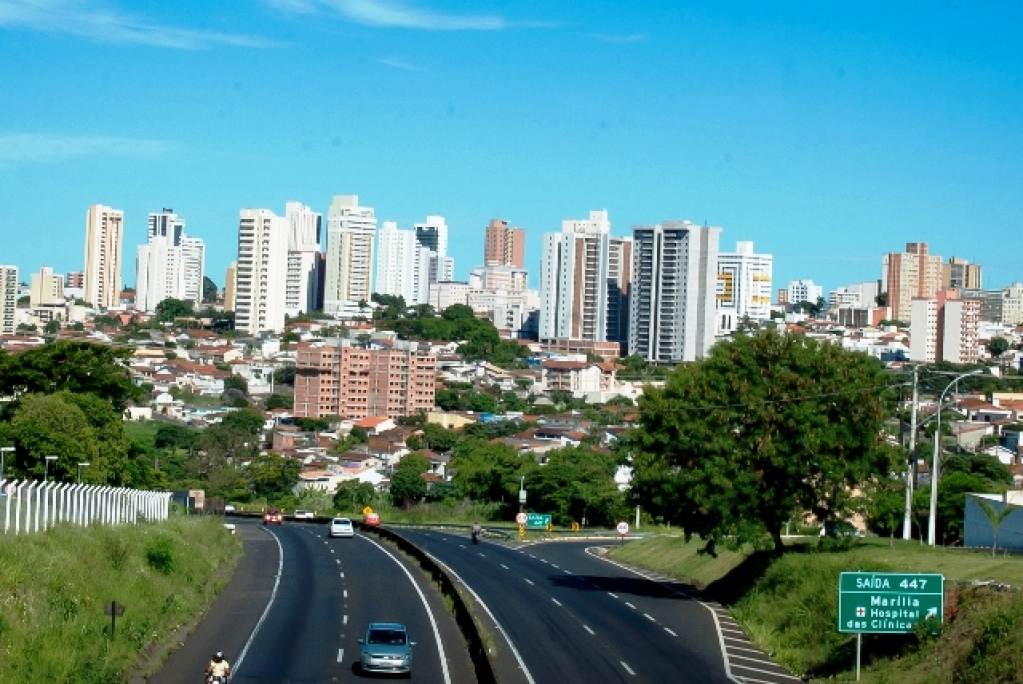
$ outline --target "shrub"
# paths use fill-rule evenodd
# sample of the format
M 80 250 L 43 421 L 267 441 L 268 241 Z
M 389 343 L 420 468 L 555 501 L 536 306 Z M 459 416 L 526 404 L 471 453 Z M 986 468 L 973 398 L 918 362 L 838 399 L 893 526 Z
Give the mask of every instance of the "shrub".
M 170 574 L 173 570 L 175 566 L 175 562 L 171 545 L 169 540 L 162 538 L 156 540 L 149 545 L 146 550 L 146 559 L 149 566 L 155 570 L 164 574 Z

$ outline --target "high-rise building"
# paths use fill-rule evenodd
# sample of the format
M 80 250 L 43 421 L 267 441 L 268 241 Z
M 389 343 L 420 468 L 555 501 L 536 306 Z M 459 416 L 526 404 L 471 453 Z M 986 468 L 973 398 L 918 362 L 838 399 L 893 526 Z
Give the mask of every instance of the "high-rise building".
M 628 345 L 629 315 L 629 296 L 632 277 L 632 237 L 622 237 L 610 236 L 608 244 L 606 340 L 619 343 L 624 347 Z
M 605 341 L 607 333 L 607 301 L 610 225 L 606 210 L 590 211 L 589 220 L 563 220 L 562 232 L 544 235 L 540 290 L 541 300 L 539 335 L 541 341 L 559 339 Z
M 436 377 L 436 358 L 415 342 L 396 341 L 390 349 L 371 349 L 358 346 L 349 339 L 310 343 L 300 343 L 297 348 L 294 412 L 296 417 L 321 417 L 333 415 L 353 419 L 388 416 L 392 418 L 411 415 L 434 408 Z
M 122 211 L 101 205 L 91 205 L 87 211 L 86 218 L 86 234 L 84 280 L 84 299 L 99 309 L 114 308 L 118 306 L 121 287 L 122 252 L 124 215 Z
M 738 331 L 745 320 L 757 323 L 769 320 L 773 271 L 773 255 L 754 253 L 753 241 L 737 241 L 735 253 L 719 253 L 717 261 L 717 290 L 716 299 L 718 335 L 728 335 Z
M 951 257 L 948 262 L 942 265 L 941 289 L 982 289 L 981 267 L 979 264 L 970 264 L 967 260 L 955 257 Z
M 169 298 L 190 301 L 197 310 L 202 304 L 202 289 L 204 274 L 205 248 L 203 240 L 185 235 L 185 222 L 171 209 L 165 208 L 160 212 L 149 213 L 148 230 L 147 244 L 137 247 L 135 308 L 153 313 L 159 303 Z
M 233 260 L 226 270 L 225 276 L 224 295 L 224 301 L 223 303 L 225 311 L 235 311 L 236 307 L 236 290 L 238 262 Z
M 375 284 L 373 290 L 377 294 L 403 297 L 407 305 L 415 304 L 414 278 L 417 246 L 414 232 L 409 230 L 399 230 L 396 222 L 384 221 L 377 235 Z
M 823 289 L 821 286 L 814 284 L 812 280 L 802 280 L 790 281 L 787 293 L 787 302 L 790 304 L 798 304 L 804 302 L 815 304 L 823 297 Z
M 240 212 L 239 241 L 235 297 L 235 329 L 246 334 L 255 335 L 265 331 L 283 331 L 285 320 L 285 284 L 287 272 L 288 246 L 288 223 L 285 217 L 278 216 L 268 209 L 245 209 Z
M 415 239 L 417 248 L 414 253 L 413 280 L 414 304 L 424 303 L 429 300 L 430 283 L 449 282 L 454 279 L 454 261 L 448 254 L 448 229 L 444 217 L 431 215 L 426 217 L 426 222 L 414 224 Z
M 1015 282 L 1002 289 L 1002 300 L 1001 323 L 1008 325 L 1018 325 L 1023 324 L 1023 284 Z
M 197 311 L 201 308 L 204 297 L 205 271 L 205 245 L 202 239 L 184 235 L 181 242 L 182 252 L 182 266 L 184 273 L 184 290 L 181 298 L 192 302 Z
M 374 251 L 374 241 L 377 224 L 373 208 L 359 206 L 357 195 L 336 195 L 328 211 L 324 305 L 324 312 L 336 316 L 358 316 L 360 301 L 369 302 L 371 297 L 371 281 Z
M 20 285 L 18 277 L 18 267 L 10 265 L 0 265 L 0 334 L 15 334 L 17 326 L 17 320 L 16 316 L 18 299 L 20 294 Z
M 897 320 L 908 320 L 912 312 L 912 302 L 914 298 L 932 298 L 941 287 L 942 257 L 929 255 L 927 243 L 907 243 L 905 253 L 886 253 L 883 258 L 882 279 L 882 291 L 887 292 L 887 302 L 892 311 L 892 317 Z
M 84 273 L 80 271 L 71 271 L 66 274 L 64 284 L 66 288 L 84 288 Z
M 32 273 L 30 280 L 30 308 L 64 306 L 65 302 L 64 295 L 64 276 L 54 274 L 52 268 L 43 266 L 38 273 Z
M 958 290 L 939 290 L 934 297 L 912 299 L 910 322 L 910 360 L 924 363 L 945 362 L 960 364 L 976 363 L 979 358 L 978 336 L 981 304 L 978 299 L 963 299 Z
M 285 311 L 288 316 L 294 316 L 317 309 L 320 298 L 319 250 L 322 215 L 297 202 L 287 202 L 285 216 L 289 226 L 288 241 L 288 258 L 286 282 Z
M 877 306 L 876 302 L 880 289 L 879 281 L 869 281 L 838 288 L 829 292 L 828 301 L 829 310 L 835 310 L 849 308 L 873 308 Z
M 630 324 L 629 353 L 638 355 L 649 362 L 672 365 L 705 357 L 715 340 L 715 303 L 719 244 L 721 228 L 696 226 L 688 221 L 666 221 L 660 224 L 633 227 L 633 278 L 630 294 Z
M 484 266 L 509 266 L 520 269 L 525 268 L 524 262 L 525 246 L 525 232 L 522 228 L 509 227 L 507 221 L 493 218 L 486 227 L 484 257 Z

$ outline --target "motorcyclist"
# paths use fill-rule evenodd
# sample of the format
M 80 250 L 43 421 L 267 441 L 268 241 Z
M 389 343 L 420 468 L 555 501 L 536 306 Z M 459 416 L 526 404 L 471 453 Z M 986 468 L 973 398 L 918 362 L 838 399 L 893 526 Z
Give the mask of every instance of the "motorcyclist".
M 223 652 L 217 651 L 213 656 L 207 667 L 206 672 L 209 681 L 215 681 L 211 678 L 220 678 L 220 681 L 226 682 L 231 673 L 230 663 L 224 657 Z
M 477 543 L 482 530 L 481 526 L 477 521 L 472 525 L 471 532 L 473 543 Z

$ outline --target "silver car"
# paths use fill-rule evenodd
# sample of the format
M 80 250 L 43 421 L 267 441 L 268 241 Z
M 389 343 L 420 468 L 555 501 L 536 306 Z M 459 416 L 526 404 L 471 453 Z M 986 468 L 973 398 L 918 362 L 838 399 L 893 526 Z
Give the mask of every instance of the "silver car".
M 353 525 L 350 519 L 338 517 L 331 520 L 329 527 L 329 537 L 354 537 L 354 530 Z
M 368 627 L 365 637 L 358 640 L 361 645 L 360 664 L 362 671 L 405 674 L 411 676 L 413 656 L 412 648 L 416 643 L 409 640 L 406 628 L 402 623 L 371 623 Z

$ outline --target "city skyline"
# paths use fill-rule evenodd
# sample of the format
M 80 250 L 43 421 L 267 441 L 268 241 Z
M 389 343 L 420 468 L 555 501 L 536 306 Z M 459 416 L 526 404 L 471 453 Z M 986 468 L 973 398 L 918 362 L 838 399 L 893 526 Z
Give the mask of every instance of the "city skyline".
M 446 217 L 457 280 L 482 263 L 480 248 L 488 221 L 498 217 L 526 230 L 526 266 L 536 287 L 543 236 L 567 218 L 606 208 L 615 237 L 667 218 L 723 227 L 725 242 L 751 241 L 774 258 L 775 283 L 811 278 L 827 290 L 880 277 L 880 257 L 908 242 L 927 242 L 935 255 L 961 257 L 984 266 L 985 287 L 1002 287 L 1020 279 L 1019 269 L 994 236 L 1020 224 L 1023 144 L 1023 57 L 1016 47 L 1023 11 L 1017 3 L 993 2 L 977 6 L 873 3 L 704 6 L 696 3 L 649 3 L 640 14 L 629 2 L 563 3 L 551 8 L 516 1 L 475 13 L 449 1 L 255 0 L 244 8 L 190 3 L 140 8 L 115 0 L 85 6 L 65 0 L 0 0 L 0 59 L 13 67 L 0 74 L 0 233 L 5 239 L 1 262 L 19 265 L 26 274 L 48 264 L 58 272 L 81 270 L 80 216 L 87 206 L 101 204 L 125 211 L 125 246 L 142 244 L 147 213 L 172 205 L 206 243 L 208 272 L 218 282 L 234 257 L 238 211 L 298 201 L 325 215 L 334 194 L 356 194 L 384 220 L 408 229 L 427 214 Z M 52 235 L 44 255 L 25 235 Z

